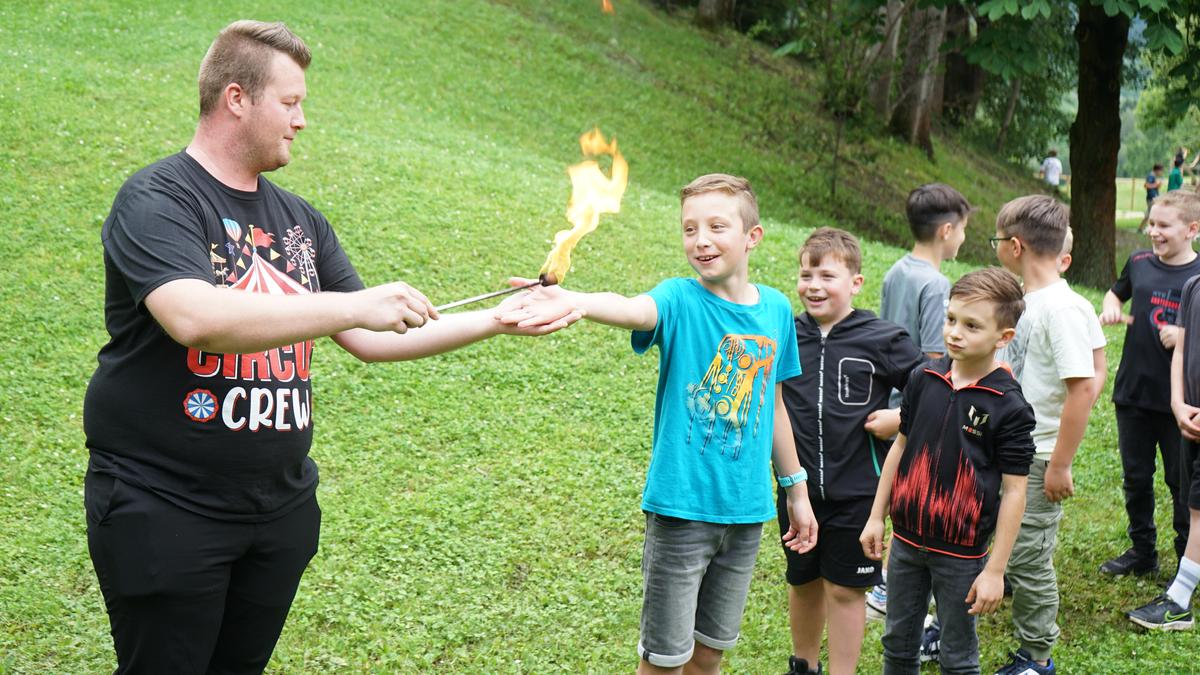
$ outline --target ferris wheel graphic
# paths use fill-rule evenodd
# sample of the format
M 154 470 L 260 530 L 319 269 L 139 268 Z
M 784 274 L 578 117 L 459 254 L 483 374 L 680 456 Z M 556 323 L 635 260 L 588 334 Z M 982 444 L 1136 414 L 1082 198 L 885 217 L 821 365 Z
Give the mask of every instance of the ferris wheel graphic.
M 194 421 L 201 422 L 211 421 L 216 415 L 219 406 L 211 391 L 204 389 L 197 389 L 188 393 L 185 397 L 183 405 L 185 414 Z

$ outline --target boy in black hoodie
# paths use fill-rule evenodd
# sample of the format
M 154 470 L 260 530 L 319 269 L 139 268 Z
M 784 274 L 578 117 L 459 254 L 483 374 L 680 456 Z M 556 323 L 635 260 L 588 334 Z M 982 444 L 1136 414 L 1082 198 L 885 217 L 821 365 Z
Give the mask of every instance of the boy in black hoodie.
M 902 401 L 900 434 L 887 455 L 869 520 L 860 537 L 864 554 L 873 559 L 881 559 L 885 517 L 891 512 L 893 532 L 888 571 L 889 601 L 884 637 L 884 673 L 920 673 L 918 652 L 930 590 L 935 597 L 942 626 L 939 664 L 944 672 L 980 672 L 975 616 L 996 610 L 1003 598 L 1003 575 L 1020 526 L 1033 450 L 1034 415 L 1012 374 L 995 362 L 995 351 L 1009 343 L 1024 307 L 1022 288 L 1013 275 L 995 267 L 965 274 L 951 289 L 944 330 L 948 356 L 918 367 L 911 375 Z M 988 544 L 994 530 L 996 536 L 989 554 Z
M 886 411 L 890 390 L 903 389 L 911 371 L 923 357 L 902 327 L 850 306 L 863 284 L 860 246 L 851 234 L 835 228 L 817 229 L 801 247 L 797 291 L 807 310 L 794 320 L 803 375 L 783 381 L 783 399 L 790 418 L 800 462 L 808 473 L 808 491 L 821 533 L 816 547 L 801 555 L 785 547 L 793 653 L 790 662 L 790 673 L 820 672 L 819 652 L 826 625 L 829 637 L 829 674 L 855 673 L 865 631 L 865 591 L 882 579 L 880 563 L 865 557 L 858 539 L 869 513 L 889 441 L 880 441 L 871 431 L 887 436 L 894 434 L 899 423 L 898 411 Z M 779 501 L 780 523 L 786 533 L 788 526 L 785 501 Z

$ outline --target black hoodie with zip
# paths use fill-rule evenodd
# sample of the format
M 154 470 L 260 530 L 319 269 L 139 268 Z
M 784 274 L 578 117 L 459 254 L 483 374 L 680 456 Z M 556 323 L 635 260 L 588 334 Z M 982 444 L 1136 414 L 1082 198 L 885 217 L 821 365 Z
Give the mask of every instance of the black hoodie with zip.
M 809 474 L 808 486 L 811 498 L 829 501 L 869 499 L 875 496 L 879 474 L 891 442 L 874 438 L 863 426 L 870 413 L 887 407 L 891 389 L 904 389 L 910 373 L 924 358 L 903 328 L 866 310 L 854 309 L 847 317 L 835 324 L 826 336 L 822 336 L 818 323 L 806 312 L 794 319 L 803 375 L 783 381 L 783 399 L 790 418 L 800 462 Z
M 891 489 L 890 512 L 895 536 L 915 546 L 952 556 L 972 558 L 985 556 L 998 516 L 1002 474 L 1027 475 L 1035 451 L 1031 434 L 1035 425 L 1034 413 L 1023 396 L 1019 385 L 1008 370 L 999 367 L 975 383 L 955 390 L 950 373 L 951 359 L 945 357 L 917 367 L 910 376 L 902 403 L 900 432 L 906 436 L 906 445 Z

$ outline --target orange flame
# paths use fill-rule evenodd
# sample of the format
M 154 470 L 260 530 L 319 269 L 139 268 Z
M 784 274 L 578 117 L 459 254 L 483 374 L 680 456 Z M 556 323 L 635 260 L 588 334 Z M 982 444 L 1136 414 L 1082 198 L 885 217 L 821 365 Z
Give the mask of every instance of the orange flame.
M 602 0 L 602 12 L 608 14 L 614 14 L 614 9 L 611 0 Z
M 573 226 L 570 230 L 559 231 L 555 237 L 555 243 L 539 273 L 556 283 L 561 283 L 570 269 L 570 253 L 581 238 L 595 229 L 601 213 L 618 213 L 628 177 L 628 165 L 618 149 L 615 137 L 609 144 L 598 129 L 594 129 L 580 137 L 580 144 L 584 155 L 591 157 L 607 153 L 612 156 L 611 178 L 604 175 L 596 161 L 590 159 L 567 168 L 573 186 L 566 216 Z

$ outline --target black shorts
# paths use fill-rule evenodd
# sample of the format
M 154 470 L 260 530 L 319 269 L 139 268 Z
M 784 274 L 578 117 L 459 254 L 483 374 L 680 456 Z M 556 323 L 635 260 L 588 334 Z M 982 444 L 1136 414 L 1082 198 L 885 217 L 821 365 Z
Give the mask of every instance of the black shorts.
M 873 497 L 859 499 L 839 501 L 812 500 L 813 509 L 819 526 L 817 546 L 802 555 L 784 547 L 787 563 L 785 577 L 789 585 L 802 585 L 822 578 L 838 585 L 853 588 L 868 588 L 882 582 L 882 562 L 865 557 L 859 539 L 870 513 Z M 779 489 L 777 497 L 777 512 L 781 535 L 788 530 L 790 521 L 786 511 L 786 499 L 784 491 Z
M 1181 454 L 1180 461 L 1180 470 L 1182 474 L 1180 484 L 1180 489 L 1186 491 L 1186 495 L 1181 495 L 1189 508 L 1195 510 L 1200 510 L 1200 444 L 1186 440 L 1181 441 L 1180 450 Z

